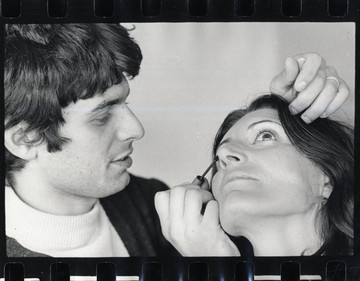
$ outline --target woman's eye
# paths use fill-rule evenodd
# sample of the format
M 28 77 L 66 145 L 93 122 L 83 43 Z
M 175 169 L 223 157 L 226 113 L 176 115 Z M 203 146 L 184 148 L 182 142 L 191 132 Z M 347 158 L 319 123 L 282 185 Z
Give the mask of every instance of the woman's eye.
M 273 132 L 269 131 L 263 131 L 259 133 L 256 137 L 254 143 L 258 142 L 262 142 L 276 140 L 275 134 Z

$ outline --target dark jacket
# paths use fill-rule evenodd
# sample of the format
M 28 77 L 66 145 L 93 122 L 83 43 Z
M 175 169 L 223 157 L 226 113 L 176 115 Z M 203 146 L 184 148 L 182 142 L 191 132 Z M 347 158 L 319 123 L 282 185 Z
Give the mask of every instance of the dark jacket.
M 115 194 L 99 200 L 104 209 L 110 221 L 121 238 L 131 257 L 132 256 L 160 256 L 179 255 L 176 251 L 165 239 L 162 235 L 160 224 L 154 205 L 154 196 L 156 192 L 169 189 L 164 183 L 154 179 L 145 179 L 131 175 L 130 183 L 125 189 Z M 15 239 L 7 237 L 7 257 L 37 257 L 46 255 L 33 252 L 21 246 Z

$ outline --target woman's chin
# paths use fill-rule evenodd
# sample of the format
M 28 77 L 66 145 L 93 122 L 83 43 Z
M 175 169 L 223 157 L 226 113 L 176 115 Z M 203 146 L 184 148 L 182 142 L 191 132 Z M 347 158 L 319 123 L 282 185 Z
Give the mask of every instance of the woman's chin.
M 236 229 L 234 229 L 233 225 L 226 223 L 221 223 L 221 225 L 224 230 L 228 235 L 235 236 L 240 236 L 240 235 Z
M 241 230 L 245 223 L 242 219 L 231 212 L 225 212 L 225 213 L 220 211 L 220 222 L 222 227 L 226 233 L 232 236 L 241 236 L 242 234 L 242 230 Z
M 256 223 L 258 216 L 254 215 L 254 211 L 251 206 L 245 205 L 247 204 L 242 205 L 238 203 L 237 204 L 233 204 L 228 201 L 223 205 L 220 204 L 220 223 L 225 232 L 232 236 L 242 236 L 247 233 L 252 231 L 254 222 Z

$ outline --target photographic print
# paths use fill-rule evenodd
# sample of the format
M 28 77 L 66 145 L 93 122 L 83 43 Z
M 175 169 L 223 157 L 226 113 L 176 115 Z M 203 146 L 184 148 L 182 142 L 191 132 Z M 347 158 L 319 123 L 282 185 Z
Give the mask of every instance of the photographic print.
M 265 257 L 288 256 L 352 256 L 354 249 L 354 205 L 355 23 L 293 23 L 261 22 L 241 23 L 135 23 L 121 24 L 9 24 L 5 25 L 4 82 L 5 106 L 4 133 L 6 178 L 5 189 L 5 216 L 6 256 L 11 257 L 97 257 L 182 256 L 186 257 L 243 256 Z

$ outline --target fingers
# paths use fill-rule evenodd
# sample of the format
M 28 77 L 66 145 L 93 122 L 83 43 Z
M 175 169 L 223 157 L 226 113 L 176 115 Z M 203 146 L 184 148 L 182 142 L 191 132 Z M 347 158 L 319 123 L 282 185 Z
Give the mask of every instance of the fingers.
M 325 118 L 340 108 L 349 96 L 350 93 L 348 85 L 338 75 L 336 71 L 333 67 L 327 66 L 325 60 L 319 55 L 315 53 L 308 53 L 295 56 L 295 58 L 299 64 L 300 71 L 294 84 L 294 87 L 298 93 L 294 100 L 290 103 L 289 108 L 293 115 L 303 111 L 301 117 L 306 123 L 310 123 L 319 117 Z
M 340 78 L 339 79 L 340 85 L 336 95 L 332 101 L 330 103 L 323 114 L 319 117 L 324 118 L 326 118 L 327 117 L 339 109 L 348 98 L 350 94 L 350 90 L 348 86 L 345 82 L 345 81 Z
M 299 93 L 297 97 L 292 101 L 289 107 L 289 108 L 293 115 L 303 111 L 311 105 L 318 96 L 321 91 L 323 90 L 326 78 L 326 73 L 323 71 L 319 71 L 317 75 L 305 89 Z
M 326 68 L 326 63 L 325 61 L 319 54 L 315 53 L 305 53 L 307 54 L 303 54 L 295 56 L 296 61 L 297 60 L 301 59 L 301 60 L 305 59 L 302 66 L 299 74 L 296 79 L 294 86 L 295 90 L 299 92 L 303 91 L 308 85 L 310 85 L 313 80 L 318 76 L 319 72 L 323 72 L 322 76 L 325 76 Z
M 212 195 L 209 191 L 201 189 L 197 186 L 186 184 L 186 185 L 175 187 L 165 191 L 156 193 L 155 198 L 155 207 L 159 217 L 163 235 L 169 241 L 175 246 L 183 240 L 186 235 L 189 235 L 189 231 L 197 231 L 202 220 L 202 216 L 201 212 L 203 204 L 204 204 L 213 199 Z
M 184 212 L 183 217 L 186 222 L 189 226 L 198 225 L 201 220 L 202 214 L 201 216 L 201 211 L 203 204 L 203 198 L 199 191 L 199 190 L 192 189 L 186 191 L 185 200 Z
M 173 222 L 179 222 L 182 220 L 184 211 L 185 203 L 185 198 L 186 190 L 183 188 L 179 187 L 175 187 L 170 190 L 169 211 L 169 219 Z
M 315 53 L 309 53 L 296 56 L 295 57 L 300 64 L 301 69 L 299 74 L 294 84 L 294 87 L 298 93 L 297 97 L 290 104 L 289 108 L 293 115 L 303 111 L 311 105 L 318 96 L 324 87 L 326 78 L 326 66 L 325 62 L 322 57 Z M 304 121 L 308 123 L 312 121 L 311 117 L 311 113 L 310 116 L 302 115 Z
M 219 220 L 219 209 L 218 204 L 212 197 L 211 193 L 198 187 L 194 188 L 194 185 L 189 184 L 181 186 L 175 187 L 165 192 L 160 192 L 155 195 L 155 203 L 156 209 L 159 214 L 163 235 L 179 252 L 182 256 L 240 256 L 239 250 L 229 238 L 221 227 Z M 179 205 L 180 209 L 172 208 L 171 204 L 180 199 L 184 201 Z M 204 202 L 208 202 L 203 217 L 201 214 L 201 209 Z M 170 212 L 179 212 L 180 214 L 174 215 Z M 180 210 L 182 205 L 184 209 Z M 178 219 L 182 216 L 182 219 Z
M 209 201 L 213 199 L 212 195 L 209 191 L 198 188 L 196 188 L 192 185 L 183 186 L 175 187 L 167 191 L 162 192 L 158 192 L 155 197 L 155 206 L 158 213 L 161 221 L 165 222 L 168 220 L 173 223 L 180 222 L 183 220 L 199 220 L 201 216 L 201 211 L 203 204 L 205 204 Z
M 295 91 L 293 87 L 292 87 L 300 70 L 298 63 L 293 57 L 290 57 L 286 59 L 285 63 L 285 67 L 283 71 L 281 73 L 274 77 L 270 84 L 270 91 L 271 93 L 283 96 L 286 100 L 291 101 L 295 98 L 296 91 Z
M 327 78 L 325 78 L 323 88 L 320 87 L 321 83 L 320 82 L 316 84 L 316 77 L 310 87 L 305 89 L 293 103 L 294 103 L 301 99 L 303 96 L 306 101 L 303 105 L 304 109 L 306 108 L 306 102 L 310 103 L 310 106 L 302 113 L 301 118 L 307 123 L 309 123 L 320 117 L 324 118 L 327 117 L 341 107 L 348 97 L 350 92 L 348 87 L 346 83 L 342 79 L 338 77 L 336 70 L 332 67 L 326 67 L 326 74 Z M 334 77 L 334 79 L 329 79 L 329 77 Z M 316 97 L 315 95 L 318 91 L 319 93 Z M 298 108 L 303 109 L 299 105 Z M 335 81 L 338 80 L 339 84 Z
M 334 88 L 330 83 L 326 83 L 325 88 L 324 86 L 323 93 L 325 90 L 326 94 L 320 94 L 314 101 L 311 105 L 301 116 L 301 117 L 306 123 L 310 123 L 316 119 L 325 112 L 325 111 L 329 104 L 334 98 L 335 97 L 337 92 L 337 88 Z
M 161 192 L 156 192 L 154 200 L 155 204 L 155 208 L 158 214 L 160 220 L 163 236 L 168 239 L 169 235 L 168 236 L 169 224 L 168 226 L 169 209 L 170 195 L 169 191 L 163 191 Z
M 161 192 L 157 192 L 155 195 L 154 201 L 155 203 L 155 208 L 161 220 L 163 219 L 165 221 L 167 218 L 169 207 L 169 192 L 167 191 L 163 191 Z
M 301 92 L 307 88 L 307 93 L 311 93 L 311 97 L 307 99 L 305 94 L 293 105 L 293 108 L 296 113 L 301 111 L 310 105 L 312 101 L 316 98 L 320 91 L 324 86 L 324 80 L 326 76 L 326 62 L 321 56 L 316 53 L 307 53 L 287 58 L 285 62 L 285 69 L 271 81 L 270 88 L 270 92 L 276 94 L 280 95 L 285 98 L 288 102 L 292 102 L 298 98 L 297 92 Z

